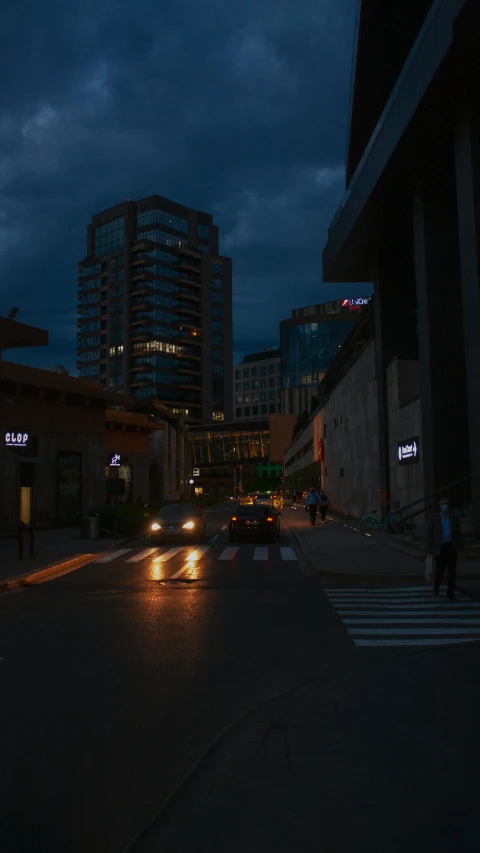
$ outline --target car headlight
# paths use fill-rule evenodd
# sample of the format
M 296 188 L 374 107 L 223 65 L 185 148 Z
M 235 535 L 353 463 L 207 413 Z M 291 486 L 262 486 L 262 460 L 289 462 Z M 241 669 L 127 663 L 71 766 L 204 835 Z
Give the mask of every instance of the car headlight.
M 159 523 L 155 522 L 151 524 L 151 530 L 156 531 L 161 529 L 161 525 Z
M 184 529 L 193 529 L 195 525 L 196 524 L 192 521 L 189 521 L 182 525 L 183 530 Z

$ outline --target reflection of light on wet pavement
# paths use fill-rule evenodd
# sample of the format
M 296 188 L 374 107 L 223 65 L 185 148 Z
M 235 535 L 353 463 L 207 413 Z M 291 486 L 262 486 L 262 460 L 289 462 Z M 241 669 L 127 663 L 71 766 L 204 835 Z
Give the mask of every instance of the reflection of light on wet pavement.
M 156 581 L 165 579 L 166 575 L 166 566 L 165 562 L 163 562 L 157 559 L 157 560 L 152 561 L 151 567 L 152 579 Z
M 198 562 L 210 548 L 210 546 L 202 546 L 192 551 L 191 551 L 187 558 L 186 562 L 179 571 L 172 575 L 172 579 L 176 579 L 188 571 L 193 579 L 198 578 Z

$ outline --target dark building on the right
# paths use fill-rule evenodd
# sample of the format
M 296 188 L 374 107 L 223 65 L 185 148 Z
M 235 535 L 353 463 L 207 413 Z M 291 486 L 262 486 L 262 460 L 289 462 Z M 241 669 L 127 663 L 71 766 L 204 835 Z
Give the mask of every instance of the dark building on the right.
M 412 400 L 415 393 L 420 400 L 421 428 L 417 446 L 418 462 L 422 467 L 424 496 L 446 489 L 455 491 L 457 505 L 472 502 L 477 533 L 480 528 L 480 291 L 479 286 L 480 232 L 480 2 L 472 0 L 358 0 L 346 167 L 346 193 L 332 223 L 322 258 L 325 282 L 374 281 L 375 371 L 378 398 L 379 474 L 380 492 L 384 506 L 389 498 L 393 448 L 389 442 L 387 368 L 396 359 L 418 367 L 405 373 L 412 377 Z M 409 401 L 409 387 L 402 388 L 403 399 Z M 418 437 L 405 435 L 405 447 L 414 446 L 408 440 Z

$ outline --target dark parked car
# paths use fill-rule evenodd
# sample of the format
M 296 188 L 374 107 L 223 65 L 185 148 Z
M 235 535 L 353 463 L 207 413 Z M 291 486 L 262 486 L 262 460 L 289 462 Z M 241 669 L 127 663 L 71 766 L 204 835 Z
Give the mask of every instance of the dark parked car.
M 254 538 L 266 538 L 272 542 L 276 542 L 280 534 L 280 524 L 279 513 L 273 508 L 255 504 L 251 506 L 240 506 L 231 516 L 229 527 L 229 541 L 236 541 L 237 539 Z
M 165 541 L 170 538 L 198 539 L 205 536 L 205 518 L 200 508 L 192 504 L 171 504 L 160 509 L 157 515 L 150 521 L 150 537 L 153 544 Z

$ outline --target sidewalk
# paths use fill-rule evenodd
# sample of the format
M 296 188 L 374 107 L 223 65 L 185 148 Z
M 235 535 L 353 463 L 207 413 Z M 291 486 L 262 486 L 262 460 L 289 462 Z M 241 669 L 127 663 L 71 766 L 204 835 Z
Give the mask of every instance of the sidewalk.
M 81 539 L 79 528 L 39 530 L 35 532 L 35 557 L 29 557 L 29 532 L 24 533 L 24 560 L 18 560 L 18 541 L 16 537 L 0 537 L 0 591 L 15 586 L 23 585 L 27 579 L 34 580 L 32 576 L 42 572 L 45 578 L 49 570 L 53 573 L 67 564 L 72 567 L 88 562 L 90 558 L 114 548 L 118 548 L 122 542 L 129 541 L 118 537 L 104 537 L 92 540 Z
M 393 537 L 386 533 L 376 530 L 373 538 L 360 534 L 353 521 L 328 515 L 326 524 L 322 525 L 318 516 L 315 526 L 311 527 L 308 515 L 302 507 L 293 507 L 285 506 L 282 512 L 282 520 L 291 531 L 315 572 L 326 578 L 339 578 L 355 580 L 418 580 L 424 582 L 424 554 L 409 548 L 402 543 L 392 542 Z M 471 581 L 480 583 L 480 561 L 459 557 L 457 575 L 458 581 Z
M 478 725 L 479 683 L 472 675 L 479 663 L 479 644 L 433 650 L 420 654 L 390 655 L 355 666 L 351 658 L 331 679 L 324 676 L 261 707 L 213 744 L 191 775 L 159 812 L 156 820 L 125 853 L 205 853 L 271 853 L 319 853 L 406 853 L 450 853 L 454 850 L 477 853 L 480 822 L 477 793 L 480 738 Z M 461 725 L 451 725 L 458 714 L 458 697 L 461 697 Z

